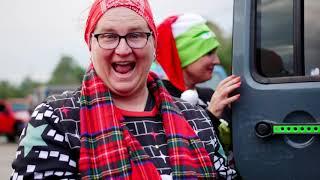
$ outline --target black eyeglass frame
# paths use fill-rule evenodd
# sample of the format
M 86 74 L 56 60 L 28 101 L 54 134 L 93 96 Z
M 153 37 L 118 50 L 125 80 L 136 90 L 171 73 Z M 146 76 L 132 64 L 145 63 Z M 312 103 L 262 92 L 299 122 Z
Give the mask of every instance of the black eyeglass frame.
M 117 48 L 122 38 L 124 38 L 126 42 L 126 43 L 130 48 L 135 49 L 141 49 L 145 47 L 149 39 L 149 37 L 154 33 L 150 32 L 130 32 L 123 36 L 120 35 L 115 33 L 98 33 L 96 34 L 92 33 L 92 36 L 96 38 L 97 41 L 100 48 L 104 49 L 109 50 Z M 138 48 L 134 47 L 130 46 L 127 40 L 127 36 L 131 34 L 135 34 L 133 33 L 143 33 L 147 36 L 146 41 L 144 46 Z M 105 48 L 101 47 L 99 40 L 99 36 L 103 35 L 107 35 L 105 34 L 116 35 L 119 37 L 117 45 L 113 48 Z

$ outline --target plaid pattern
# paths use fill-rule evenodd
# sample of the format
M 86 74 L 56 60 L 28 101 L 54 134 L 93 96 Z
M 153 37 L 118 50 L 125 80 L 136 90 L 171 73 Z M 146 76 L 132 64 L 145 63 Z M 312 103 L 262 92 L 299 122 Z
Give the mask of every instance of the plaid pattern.
M 104 179 L 109 178 L 132 179 L 147 179 L 151 178 L 160 180 L 160 176 L 155 167 L 140 144 L 123 124 L 124 119 L 120 112 L 113 104 L 111 95 L 108 89 L 96 74 L 92 65 L 91 65 L 85 76 L 82 86 L 81 97 L 80 122 L 81 145 L 80 152 L 79 169 L 83 179 Z M 150 73 L 147 84 L 150 92 L 155 98 L 158 107 L 161 114 L 167 139 L 168 153 L 170 157 L 170 163 L 172 170 L 173 179 L 213 178 L 216 176 L 214 168 L 208 154 L 200 140 L 174 103 L 171 97 L 155 74 Z

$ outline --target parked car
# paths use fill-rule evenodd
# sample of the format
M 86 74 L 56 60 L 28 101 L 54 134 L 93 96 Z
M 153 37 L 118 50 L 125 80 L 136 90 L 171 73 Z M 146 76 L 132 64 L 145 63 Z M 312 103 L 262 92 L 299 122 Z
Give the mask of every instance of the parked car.
M 28 106 L 24 104 L 15 102 L 9 102 L 2 100 L 0 100 L 0 134 L 3 134 L 7 136 L 9 142 L 14 142 L 16 138 L 16 137 L 20 136 L 21 133 L 23 129 L 29 120 L 30 118 L 30 114 L 28 110 Z

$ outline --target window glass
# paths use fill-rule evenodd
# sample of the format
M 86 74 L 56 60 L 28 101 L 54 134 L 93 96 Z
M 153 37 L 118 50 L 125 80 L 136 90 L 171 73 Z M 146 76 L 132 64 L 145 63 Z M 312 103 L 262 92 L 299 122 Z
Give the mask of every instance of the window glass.
M 294 68 L 294 57 L 293 59 L 294 51 L 294 33 L 293 29 L 294 25 L 293 6 L 293 0 L 258 0 L 257 3 L 256 26 L 256 62 L 255 62 L 257 69 L 258 73 L 266 77 L 274 77 L 291 76 L 295 75 Z
M 320 32 L 320 25 L 319 21 L 320 15 L 320 1 L 318 0 L 304 0 L 304 41 L 305 49 L 304 53 L 305 59 L 305 74 L 308 75 L 320 75 L 319 71 L 320 67 L 320 61 L 319 59 L 320 55 L 320 40 L 319 36 Z

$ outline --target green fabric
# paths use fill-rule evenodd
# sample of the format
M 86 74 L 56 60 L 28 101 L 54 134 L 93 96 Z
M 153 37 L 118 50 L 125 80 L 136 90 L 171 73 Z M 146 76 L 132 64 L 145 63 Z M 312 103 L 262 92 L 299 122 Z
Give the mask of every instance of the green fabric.
M 202 24 L 197 24 L 188 29 L 188 30 L 175 38 L 176 44 L 180 59 L 182 68 L 183 68 L 190 64 L 194 62 L 212 50 L 218 48 L 220 44 L 217 39 L 214 33 L 212 33 L 212 32 L 207 25 L 200 23 Z
M 20 142 L 19 146 L 23 146 L 24 148 L 23 154 L 24 152 L 24 157 L 26 157 L 34 146 L 48 146 L 44 140 L 43 140 L 41 135 L 42 135 L 45 129 L 48 125 L 42 125 L 37 127 L 31 126 L 33 125 L 29 123 L 26 129 L 26 135 Z
M 232 142 L 231 137 L 232 139 L 231 134 L 230 128 L 224 119 L 223 121 L 222 119 L 222 123 L 220 118 L 220 120 L 221 124 L 218 127 L 218 132 L 219 130 L 218 136 L 225 151 L 227 152 L 230 150 L 231 144 L 231 140 Z

